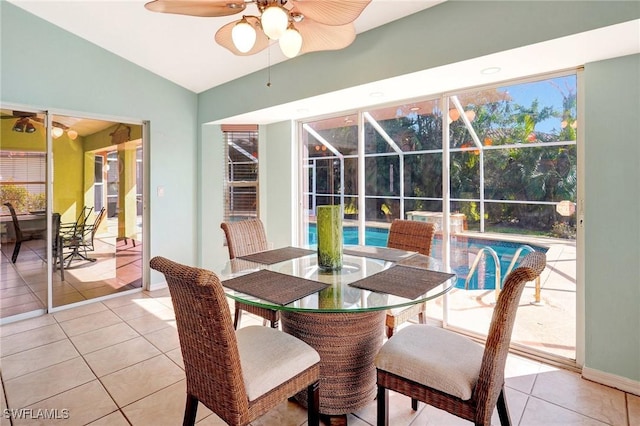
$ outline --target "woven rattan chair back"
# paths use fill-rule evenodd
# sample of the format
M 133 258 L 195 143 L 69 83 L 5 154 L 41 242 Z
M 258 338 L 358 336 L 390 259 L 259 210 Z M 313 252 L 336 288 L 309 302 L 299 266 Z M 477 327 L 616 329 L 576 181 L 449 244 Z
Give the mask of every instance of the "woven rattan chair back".
M 416 251 L 424 255 L 429 256 L 431 252 L 431 247 L 433 238 L 435 231 L 435 225 L 432 223 L 408 220 L 395 219 L 392 223 L 389 232 L 387 247 L 410 251 Z
M 177 327 L 184 364 L 187 384 L 187 393 L 194 396 L 229 424 L 243 424 L 248 408 L 248 399 L 243 381 L 235 332 L 231 320 L 231 315 L 224 291 L 218 277 L 213 272 L 183 265 L 161 257 L 154 257 L 150 263 L 151 268 L 164 274 L 169 288 L 175 312 Z
M 435 225 L 431 223 L 397 219 L 392 222 L 389 233 L 387 247 L 417 252 L 427 256 L 430 256 L 432 242 L 435 231 Z M 389 339 L 392 336 L 398 326 L 417 315 L 420 323 L 426 323 L 426 302 L 417 304 L 413 305 L 399 311 L 388 311 L 386 316 L 385 323 L 386 334 Z
M 504 385 L 504 371 L 519 302 L 526 283 L 533 280 L 541 274 L 546 265 L 546 255 L 541 252 L 532 252 L 527 255 L 518 266 L 507 276 L 495 306 L 485 346 L 479 378 L 471 399 L 475 400 L 476 414 L 476 423 L 490 425 L 493 411 Z
M 222 222 L 221 227 L 224 232 L 226 237 L 230 260 L 237 257 L 267 250 L 268 248 L 268 243 L 264 226 L 260 219 L 248 219 L 243 221 L 231 222 Z
M 241 221 L 220 223 L 225 235 L 230 259 L 263 251 L 268 250 L 268 242 L 263 224 L 260 219 L 250 219 Z M 243 310 L 263 318 L 264 322 L 269 322 L 272 328 L 279 328 L 280 313 L 277 311 L 243 303 L 236 301 L 234 309 L 234 329 L 239 326 Z

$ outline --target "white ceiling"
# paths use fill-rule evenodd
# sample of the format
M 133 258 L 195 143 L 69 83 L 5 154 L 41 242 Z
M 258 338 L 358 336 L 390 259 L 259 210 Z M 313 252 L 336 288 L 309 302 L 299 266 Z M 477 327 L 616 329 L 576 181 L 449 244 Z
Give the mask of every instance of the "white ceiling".
M 268 54 L 266 50 L 256 55 L 245 57 L 235 56 L 216 44 L 213 38 L 215 31 L 225 23 L 238 19 L 238 15 L 222 18 L 201 18 L 149 12 L 143 7 L 146 0 L 107 1 L 103 0 L 8 0 L 12 3 L 42 18 L 190 90 L 198 93 L 268 66 Z M 640 52 L 640 19 L 629 22 L 461 62 L 298 101 L 225 119 L 224 123 L 246 123 L 265 124 L 292 119 L 297 119 L 335 112 L 335 104 L 345 111 L 438 93 L 577 67 L 586 63 Z M 443 2 L 420 0 L 373 0 L 354 24 L 359 33 Z M 271 49 L 271 64 L 286 60 L 276 44 Z M 488 76 L 480 71 L 489 67 L 500 67 L 500 72 Z
M 241 18 L 240 14 L 224 17 L 208 18 L 150 12 L 144 8 L 145 0 L 8 0 L 13 4 L 171 81 L 194 92 L 198 93 L 221 84 L 267 67 L 270 58 L 272 64 L 286 60 L 277 44 L 255 55 L 240 57 L 219 46 L 214 40 L 214 34 L 222 25 Z M 444 0 L 373 0 L 354 23 L 357 34 L 443 2 Z M 248 14 L 258 14 L 255 4 L 249 4 L 246 10 Z

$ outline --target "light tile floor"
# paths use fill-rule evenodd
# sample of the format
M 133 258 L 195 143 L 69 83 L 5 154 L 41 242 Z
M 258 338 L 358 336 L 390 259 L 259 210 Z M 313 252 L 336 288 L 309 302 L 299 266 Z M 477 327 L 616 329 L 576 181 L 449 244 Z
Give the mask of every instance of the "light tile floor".
M 2 425 L 44 424 L 85 425 L 176 425 L 181 423 L 185 399 L 185 379 L 169 291 L 164 290 L 124 296 L 56 313 L 4 325 L 0 329 L 0 355 L 3 396 L 1 400 Z M 640 397 L 584 380 L 577 374 L 516 356 L 510 355 L 506 369 L 507 398 L 513 423 L 517 425 L 640 425 Z M 416 425 L 462 425 L 470 423 L 423 404 L 413 413 L 410 408 L 410 401 L 403 396 L 391 392 L 390 401 L 391 424 L 395 426 Z M 286 402 L 256 421 L 253 425 L 306 425 L 306 411 L 293 402 Z M 374 425 L 376 420 L 375 401 L 347 417 L 350 426 Z M 201 404 L 198 410 L 198 425 L 219 425 L 224 423 Z M 260 322 L 246 313 L 243 318 L 242 326 Z M 44 420 L 45 413 L 50 416 L 57 416 L 59 420 Z M 16 418 L 37 416 L 41 419 Z

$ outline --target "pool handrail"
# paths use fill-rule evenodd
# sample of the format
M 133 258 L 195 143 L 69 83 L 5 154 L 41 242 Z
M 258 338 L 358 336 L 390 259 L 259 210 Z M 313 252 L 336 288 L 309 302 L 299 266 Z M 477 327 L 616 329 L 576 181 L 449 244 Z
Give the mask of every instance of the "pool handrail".
M 476 256 L 467 276 L 464 286 L 465 290 L 469 290 L 469 283 L 473 275 L 476 271 L 479 264 L 481 258 L 485 251 L 489 253 L 494 260 L 495 274 L 495 293 L 496 301 L 501 289 L 501 279 L 500 262 L 497 254 L 495 250 L 488 246 L 482 246 L 476 255 Z

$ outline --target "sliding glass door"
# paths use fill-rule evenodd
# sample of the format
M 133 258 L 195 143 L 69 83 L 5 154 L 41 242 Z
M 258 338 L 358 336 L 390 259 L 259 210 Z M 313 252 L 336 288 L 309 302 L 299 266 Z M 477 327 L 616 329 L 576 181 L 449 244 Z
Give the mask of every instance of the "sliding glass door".
M 62 261 L 65 279 L 61 285 L 53 287 L 52 296 L 54 308 L 142 287 L 142 207 L 143 203 L 142 192 L 142 125 L 58 115 L 54 115 L 52 136 L 53 174 L 53 211 L 60 214 L 62 224 L 60 230 L 63 256 Z
M 313 244 L 315 240 L 314 210 L 318 204 L 341 204 L 344 208 L 345 244 L 386 245 L 389 226 L 394 218 L 430 222 L 437 228 L 430 252 L 458 275 L 457 287 L 443 298 L 428 304 L 427 315 L 446 326 L 480 337 L 486 334 L 496 298 L 506 276 L 530 250 L 547 253 L 548 267 L 539 280 L 526 286 L 512 340 L 526 351 L 557 357 L 562 361 L 576 359 L 576 231 L 577 175 L 577 73 L 563 73 L 519 82 L 451 93 L 430 98 L 380 106 L 333 117 L 313 119 L 300 124 L 300 136 L 302 151 L 301 180 L 304 202 L 302 244 Z
M 44 113 L 35 111 L 6 109 L 0 110 L 1 135 L 0 140 L 0 289 L 1 323 L 11 317 L 22 317 L 45 312 L 48 298 L 47 243 L 50 221 L 46 215 L 47 199 L 47 152 L 46 117 Z M 53 278 L 55 286 L 60 284 L 61 278 L 57 273 Z
M 0 142 L 0 237 L 2 243 L 0 265 L 0 302 L 2 306 L 2 322 L 9 321 L 105 296 L 141 289 L 143 285 L 143 223 L 144 207 L 143 186 L 144 176 L 143 125 L 75 116 L 68 116 L 21 109 L 2 108 L 0 112 L 1 137 Z

